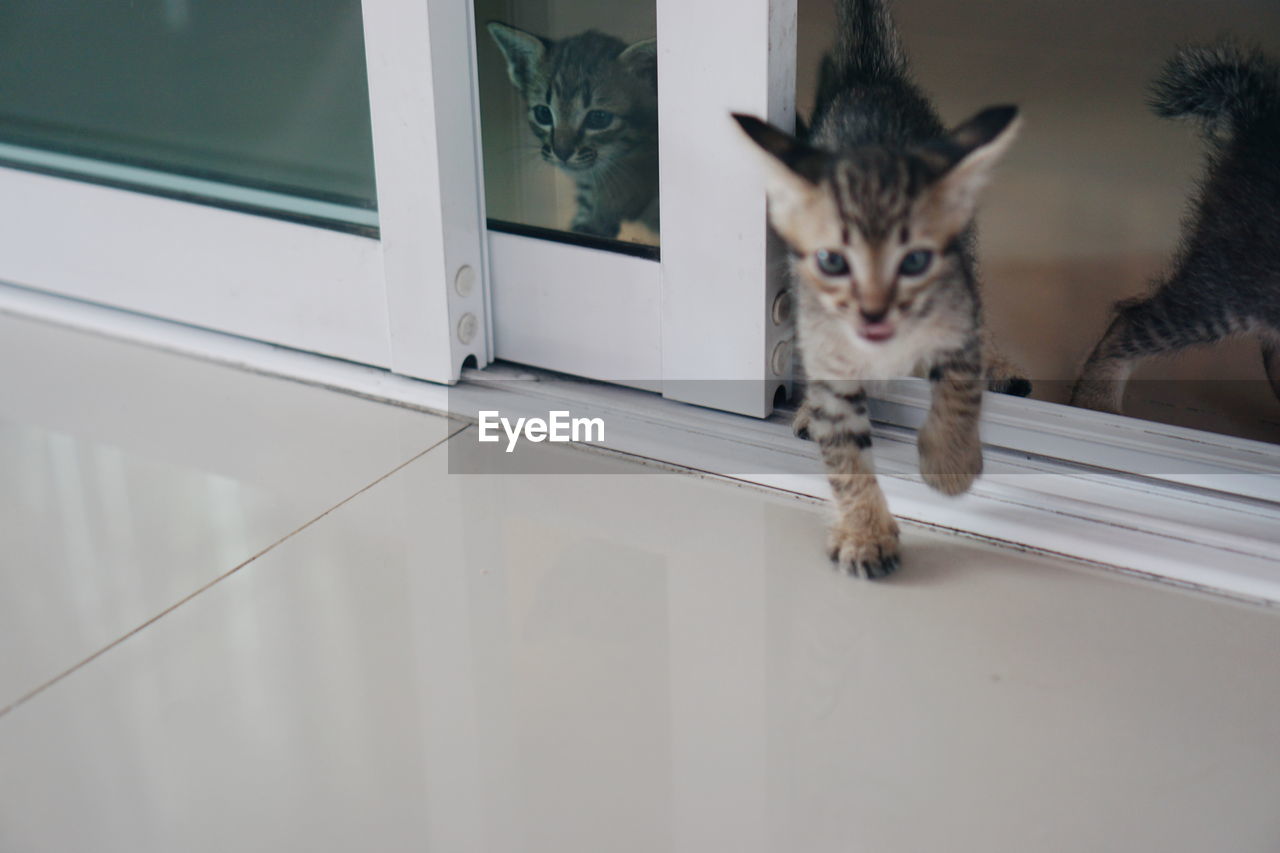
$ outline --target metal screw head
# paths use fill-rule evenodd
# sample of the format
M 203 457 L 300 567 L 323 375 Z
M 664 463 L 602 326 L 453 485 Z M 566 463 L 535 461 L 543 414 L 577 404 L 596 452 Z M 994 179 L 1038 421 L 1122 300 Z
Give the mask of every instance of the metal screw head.
M 775 376 L 785 376 L 789 371 L 791 365 L 792 355 L 792 345 L 790 341 L 781 341 L 775 345 L 771 355 L 770 366 L 772 371 Z
M 474 338 L 478 330 L 478 322 L 475 316 L 471 313 L 466 313 L 460 319 L 457 328 L 458 339 L 464 344 L 470 344 Z
M 778 293 L 773 302 L 771 313 L 772 320 L 775 325 L 783 325 L 790 321 L 792 314 L 792 298 L 790 292 L 785 291 Z
M 466 297 L 471 294 L 475 286 L 477 276 L 474 268 L 469 265 L 463 265 L 458 270 L 455 276 L 455 289 L 459 296 Z

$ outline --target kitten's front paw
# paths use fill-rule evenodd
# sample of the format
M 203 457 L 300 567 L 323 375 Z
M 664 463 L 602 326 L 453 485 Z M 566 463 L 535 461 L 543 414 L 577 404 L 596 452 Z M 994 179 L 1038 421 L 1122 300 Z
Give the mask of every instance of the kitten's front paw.
M 954 496 L 966 492 L 983 469 L 982 447 L 976 430 L 947 427 L 928 420 L 919 433 L 918 447 L 920 470 L 924 480 L 932 488 L 947 495 Z
M 604 222 L 596 220 L 576 220 L 571 224 L 570 231 L 583 235 L 610 239 L 616 239 L 621 229 L 621 222 Z
M 899 532 L 896 522 L 891 517 L 867 527 L 859 526 L 855 527 L 840 522 L 830 530 L 828 541 L 828 555 L 837 569 L 847 574 L 871 580 L 883 578 L 893 573 L 899 566 Z

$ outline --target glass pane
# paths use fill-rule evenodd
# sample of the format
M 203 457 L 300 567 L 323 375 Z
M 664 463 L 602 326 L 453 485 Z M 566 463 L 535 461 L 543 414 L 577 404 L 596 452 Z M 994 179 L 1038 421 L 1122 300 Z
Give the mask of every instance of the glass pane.
M 487 210 L 491 227 L 625 249 L 658 244 L 658 149 L 655 6 L 651 1 L 602 3 L 591 0 L 475 0 Z
M 987 322 L 999 344 L 1032 378 L 1034 398 L 1067 404 L 1086 359 L 1113 320 L 1117 301 L 1147 297 L 1177 263 L 1183 219 L 1205 169 L 1209 148 L 1193 121 L 1160 119 L 1149 106 L 1153 84 L 1180 45 L 1213 43 L 1226 33 L 1260 46 L 1268 56 L 1280 61 L 1280 3 L 1247 0 L 1164 4 L 1132 0 L 1088 5 L 1022 0 L 986 0 L 979 11 L 949 0 L 904 0 L 891 5 L 916 78 L 951 126 L 989 105 L 1013 103 L 1021 106 L 1026 124 L 984 195 L 978 235 Z M 1122 412 L 1139 418 L 1280 443 L 1280 404 L 1269 385 L 1258 338 L 1244 335 L 1185 347 L 1171 347 L 1139 361 L 1125 391 Z M 820 59 L 833 42 L 836 23 L 831 0 L 800 0 L 797 107 L 806 118 L 814 104 Z M 1194 334 L 1232 289 L 1226 280 L 1176 326 Z M 1239 270 L 1254 260 L 1250 251 L 1225 262 Z M 1178 330 L 1161 318 L 1155 330 L 1173 336 Z M 1279 290 L 1270 286 L 1272 313 Z
M 371 228 L 377 224 L 373 161 L 360 0 L 147 0 L 4 0 L 0 14 L 0 163 L 313 221 Z

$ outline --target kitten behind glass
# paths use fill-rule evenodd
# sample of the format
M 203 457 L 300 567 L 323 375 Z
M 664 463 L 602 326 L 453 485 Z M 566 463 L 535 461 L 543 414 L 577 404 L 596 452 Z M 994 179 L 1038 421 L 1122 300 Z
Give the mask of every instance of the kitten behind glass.
M 488 30 L 506 59 L 509 77 L 526 104 L 529 127 L 541 145 L 541 158 L 563 170 L 576 183 L 576 211 L 569 228 L 576 233 L 615 239 L 624 221 L 638 222 L 659 233 L 658 200 L 657 69 L 656 39 L 647 39 L 628 46 L 622 40 L 593 30 L 559 40 L 544 38 L 496 21 L 488 24 Z

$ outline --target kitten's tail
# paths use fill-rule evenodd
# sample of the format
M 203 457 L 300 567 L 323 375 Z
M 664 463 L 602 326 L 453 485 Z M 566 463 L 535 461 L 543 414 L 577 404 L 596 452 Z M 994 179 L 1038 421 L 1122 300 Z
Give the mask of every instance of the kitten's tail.
M 906 74 L 907 62 L 905 52 L 888 7 L 889 0 L 837 0 L 838 32 L 836 47 L 824 62 L 823 76 L 835 84 L 850 84 L 900 78 Z
M 1190 116 L 1200 121 L 1205 132 L 1211 139 L 1220 139 L 1241 129 L 1261 114 L 1273 112 L 1280 104 L 1280 66 L 1256 49 L 1247 50 L 1230 41 L 1224 41 L 1211 45 L 1182 47 L 1170 60 L 1151 86 L 1150 105 L 1157 115 L 1167 118 Z

